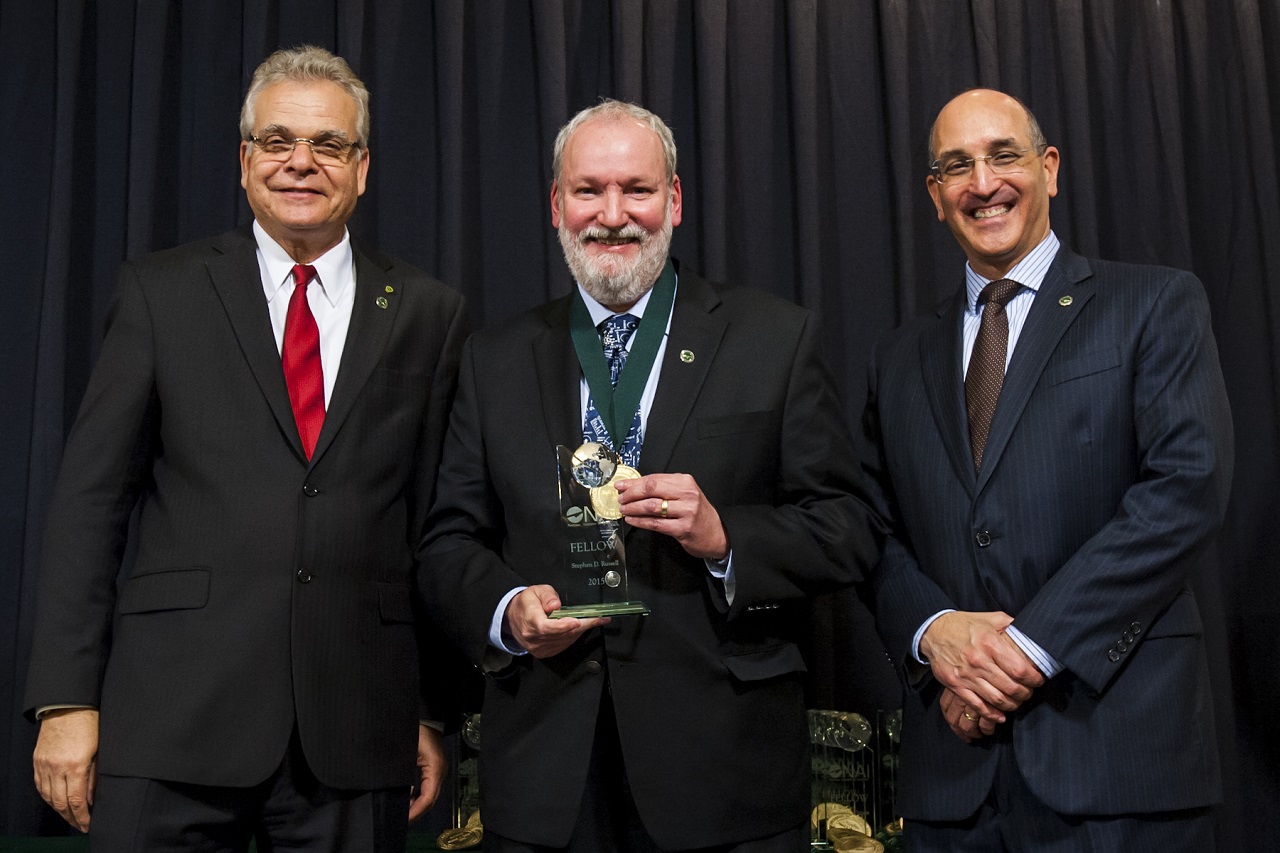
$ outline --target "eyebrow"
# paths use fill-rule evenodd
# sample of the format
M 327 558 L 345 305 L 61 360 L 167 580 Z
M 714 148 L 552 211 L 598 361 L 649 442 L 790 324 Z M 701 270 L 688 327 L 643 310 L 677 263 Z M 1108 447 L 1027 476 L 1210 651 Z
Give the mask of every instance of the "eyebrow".
M 339 139 L 345 142 L 349 139 L 346 131 L 338 129 L 324 129 L 314 133 L 313 137 L 304 137 L 304 138 L 327 139 Z M 262 135 L 277 134 L 293 138 L 292 130 L 282 125 L 274 124 L 263 128 Z
M 1021 147 L 1020 143 L 1013 137 L 1009 137 L 1001 139 L 993 140 L 987 144 L 987 150 L 989 151 L 1001 148 L 1014 147 Z M 949 157 L 969 157 L 967 150 L 954 148 L 940 153 L 937 158 L 940 160 Z

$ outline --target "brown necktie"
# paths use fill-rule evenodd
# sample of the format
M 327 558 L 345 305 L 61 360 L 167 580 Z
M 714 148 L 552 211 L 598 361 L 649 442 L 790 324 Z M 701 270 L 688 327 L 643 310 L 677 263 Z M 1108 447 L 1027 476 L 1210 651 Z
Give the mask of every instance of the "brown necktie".
M 980 328 L 971 354 L 965 381 L 966 402 L 968 411 L 971 448 L 975 469 L 980 471 L 991 421 L 1003 383 L 1008 342 L 1008 319 L 1004 306 L 1023 286 L 1006 278 L 988 283 L 977 300 L 983 307 Z
M 282 351 L 282 366 L 297 427 L 308 459 L 312 456 L 325 417 L 324 388 L 318 327 L 307 301 L 308 284 L 316 277 L 315 267 L 307 265 L 295 265 L 293 269 L 295 288 L 288 307 Z

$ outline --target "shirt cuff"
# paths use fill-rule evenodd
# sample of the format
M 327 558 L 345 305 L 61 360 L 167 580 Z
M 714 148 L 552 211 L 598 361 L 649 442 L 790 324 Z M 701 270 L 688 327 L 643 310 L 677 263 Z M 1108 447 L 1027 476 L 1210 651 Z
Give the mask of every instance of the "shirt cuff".
M 42 706 L 36 709 L 34 716 L 37 721 L 44 719 L 49 714 L 54 711 L 61 710 L 96 710 L 95 706 L 90 705 L 72 704 L 51 704 L 53 705 Z
M 919 646 L 922 638 L 929 626 L 941 616 L 947 613 L 955 612 L 954 608 L 942 610 L 936 613 L 925 621 L 919 628 L 913 637 L 911 649 L 911 653 L 914 660 L 922 664 L 927 665 L 930 663 L 922 657 L 920 653 Z
M 1054 658 L 1041 647 L 1013 625 L 1010 625 L 1006 630 L 1007 634 L 1031 660 L 1046 678 L 1051 678 L 1062 672 L 1065 667 Z
M 519 656 L 527 654 L 526 650 L 520 647 L 505 629 L 505 611 L 512 598 L 528 587 L 524 586 L 518 586 L 509 591 L 500 601 L 495 610 L 491 623 L 489 633 L 489 644 L 503 653 L 515 656 Z
M 722 581 L 724 591 L 727 603 L 732 606 L 733 601 L 736 590 L 736 578 L 733 572 L 732 559 L 733 553 L 731 549 L 728 555 L 720 561 L 708 558 L 703 561 L 712 576 Z

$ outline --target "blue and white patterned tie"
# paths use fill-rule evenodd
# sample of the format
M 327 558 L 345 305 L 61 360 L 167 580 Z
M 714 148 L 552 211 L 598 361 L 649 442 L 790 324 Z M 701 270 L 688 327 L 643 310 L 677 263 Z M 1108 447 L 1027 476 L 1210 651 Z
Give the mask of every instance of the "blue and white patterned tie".
M 583 430 L 583 439 L 603 444 L 618 452 L 624 464 L 637 468 L 641 448 L 641 419 L 639 405 L 621 449 L 615 447 L 594 400 L 589 397 Z M 600 323 L 598 328 L 602 341 L 605 357 L 609 367 L 611 383 L 615 388 L 628 355 L 627 343 L 639 324 L 639 318 L 629 314 L 612 315 Z

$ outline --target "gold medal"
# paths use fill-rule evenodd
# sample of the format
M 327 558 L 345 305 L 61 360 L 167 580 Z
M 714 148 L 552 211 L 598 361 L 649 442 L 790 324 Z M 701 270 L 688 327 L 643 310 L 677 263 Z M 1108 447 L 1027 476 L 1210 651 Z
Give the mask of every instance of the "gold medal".
M 574 451 L 572 457 L 572 475 L 575 481 L 585 487 L 592 488 L 602 486 L 613 478 L 620 463 L 618 456 L 612 449 L 596 442 L 588 442 L 583 444 Z
M 829 827 L 832 820 L 841 815 L 850 815 L 854 812 L 848 805 L 831 802 L 825 802 L 814 807 L 811 812 L 811 826 L 817 829 L 825 819 Z
M 481 829 L 463 827 L 444 830 L 437 839 L 437 846 L 442 850 L 461 850 L 478 846 L 484 837 Z
M 622 514 L 619 502 L 619 497 L 615 484 L 621 480 L 638 479 L 641 475 L 634 468 L 619 462 L 611 479 L 599 486 L 590 489 L 590 496 L 593 508 L 599 517 L 610 520 L 622 519 Z

